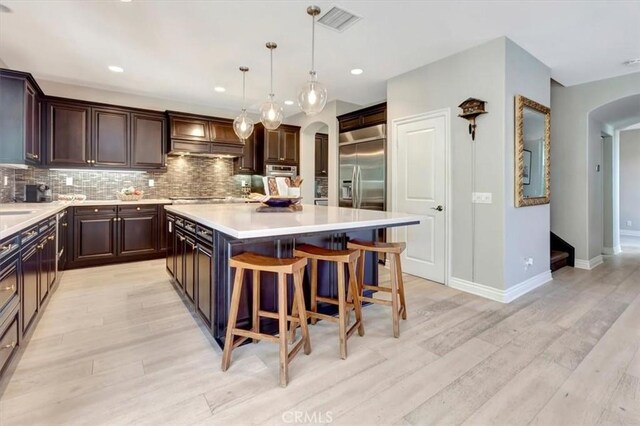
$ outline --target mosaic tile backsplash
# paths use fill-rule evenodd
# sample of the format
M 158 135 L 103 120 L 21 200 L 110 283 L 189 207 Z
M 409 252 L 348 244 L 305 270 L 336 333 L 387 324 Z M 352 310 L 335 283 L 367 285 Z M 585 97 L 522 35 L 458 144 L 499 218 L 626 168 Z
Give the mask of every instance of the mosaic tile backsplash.
M 7 201 L 5 199 L 4 186 L 2 191 L 3 202 L 7 202 L 14 197 L 22 201 L 25 184 L 44 183 L 51 187 L 54 201 L 58 194 L 85 194 L 88 199 L 99 200 L 116 199 L 115 193 L 124 187 L 132 186 L 144 190 L 144 198 L 153 199 L 158 198 L 208 196 L 241 196 L 241 181 L 243 177 L 233 175 L 233 159 L 197 157 L 178 157 L 168 156 L 167 161 L 167 172 L 126 172 L 83 170 L 54 170 L 30 168 L 26 170 L 8 170 L 15 173 L 15 195 L 7 194 Z M 70 177 L 73 181 L 72 185 L 67 185 L 65 180 Z M 149 179 L 154 179 L 154 187 L 149 186 Z M 0 175 L 4 174 L 4 169 L 0 168 Z
M 7 203 L 12 202 L 15 196 L 15 169 L 0 167 L 0 203 Z M 6 186 L 5 183 L 5 177 L 6 179 Z

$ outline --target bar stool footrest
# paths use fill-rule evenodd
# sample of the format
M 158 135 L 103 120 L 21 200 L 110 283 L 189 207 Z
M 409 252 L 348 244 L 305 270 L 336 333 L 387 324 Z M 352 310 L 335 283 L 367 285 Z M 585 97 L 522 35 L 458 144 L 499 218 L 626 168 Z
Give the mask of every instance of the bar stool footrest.
M 366 284 L 362 287 L 366 290 L 370 290 L 375 292 L 378 291 L 383 292 L 392 293 L 392 289 L 388 287 L 378 286 L 368 285 Z
M 369 302 L 371 303 L 380 304 L 388 306 L 392 306 L 392 301 L 378 298 L 362 296 L 361 295 L 360 300 L 364 302 Z
M 238 339 L 238 343 L 239 342 L 243 341 L 249 338 L 254 339 L 265 340 L 277 343 L 279 342 L 279 338 L 277 336 L 273 336 L 268 334 L 253 332 L 253 331 L 235 328 L 232 332 L 234 336 L 235 335 L 239 336 L 243 336 L 243 339 Z M 237 345 L 234 341 L 234 349 Z
M 307 311 L 307 317 L 311 318 L 315 318 L 329 321 L 334 322 L 338 322 L 339 320 L 340 319 L 330 315 L 315 312 Z

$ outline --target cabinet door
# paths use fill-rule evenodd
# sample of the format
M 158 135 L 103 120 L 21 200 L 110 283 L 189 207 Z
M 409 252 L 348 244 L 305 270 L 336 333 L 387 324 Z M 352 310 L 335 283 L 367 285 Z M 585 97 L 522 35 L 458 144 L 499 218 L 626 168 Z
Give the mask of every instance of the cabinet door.
M 167 215 L 166 228 L 167 254 L 166 252 L 166 268 L 172 277 L 176 278 L 175 272 L 176 264 L 176 259 L 175 255 L 176 245 L 175 224 L 173 216 Z
M 178 117 L 174 116 L 170 118 L 171 136 L 172 139 L 180 139 L 206 142 L 210 141 L 209 130 L 209 120 L 186 117 Z
M 157 213 L 154 209 L 154 213 L 150 213 L 127 216 L 120 216 L 117 221 L 118 225 L 119 245 L 118 253 L 120 256 L 135 255 L 150 253 L 154 253 L 157 251 L 158 237 L 158 218 Z
M 166 144 L 166 121 L 163 115 L 157 115 L 137 113 L 131 113 L 132 129 L 132 148 L 131 168 L 162 168 L 164 165 L 164 152 Z
M 242 144 L 242 142 L 235 133 L 232 122 L 224 122 L 212 121 L 210 124 L 210 139 L 215 142 L 234 144 Z
M 352 130 L 361 127 L 362 123 L 362 116 L 353 116 L 351 117 L 347 117 L 339 120 L 339 131 L 342 132 Z
M 48 239 L 46 237 L 41 240 L 37 247 L 40 252 L 40 260 L 38 270 L 39 294 L 39 305 L 41 305 L 47 297 L 49 288 L 48 283 L 49 266 L 48 257 L 48 252 L 51 245 L 48 243 Z
M 49 233 L 48 238 L 46 254 L 46 257 L 48 265 L 47 283 L 48 289 L 52 288 L 55 282 L 56 278 L 57 247 L 56 238 L 56 234 L 55 229 Z
M 201 317 L 209 326 L 211 325 L 212 311 L 212 287 L 213 269 L 212 252 L 211 248 L 201 244 L 198 244 L 197 249 L 197 297 L 197 309 Z
M 184 258 L 185 262 L 184 269 L 184 287 L 186 296 L 192 301 L 194 301 L 195 293 L 195 277 L 196 273 L 195 269 L 196 261 L 196 246 L 195 242 L 191 238 L 187 237 L 185 241 L 185 251 Z
M 180 287 L 184 288 L 184 274 L 186 239 L 185 235 L 180 229 L 176 229 L 175 233 L 176 235 L 175 262 L 175 279 Z
M 0 272 L 0 310 L 1 312 L 18 293 L 18 274 L 19 258 L 17 255 L 15 258 L 2 264 Z
M 93 135 L 92 164 L 111 167 L 129 167 L 129 120 L 130 118 L 129 113 L 119 110 L 94 108 L 92 110 Z
M 243 156 L 237 159 L 237 172 L 244 174 L 254 174 L 257 172 L 256 155 L 256 147 L 254 135 L 252 134 L 245 142 L 243 149 Z
M 298 151 L 299 145 L 298 130 L 282 129 L 281 132 L 281 147 L 280 149 L 281 161 L 288 163 L 293 163 L 297 164 L 299 161 Z
M 91 160 L 90 127 L 90 108 L 86 106 L 52 102 L 48 104 L 47 112 L 48 132 L 47 156 L 48 164 L 75 165 L 88 165 Z
M 25 159 L 31 162 L 38 164 L 40 163 L 40 143 L 41 121 L 41 102 L 34 88 L 28 83 L 26 83 L 25 100 Z
M 74 261 L 82 260 L 105 259 L 113 258 L 117 256 L 116 235 L 115 231 L 116 227 L 116 214 L 102 215 L 98 214 L 94 216 L 74 216 Z
M 315 137 L 315 175 L 321 177 L 327 177 L 328 159 L 328 135 L 318 133 Z
M 284 161 L 284 157 L 281 157 L 280 146 L 280 131 L 276 130 L 265 130 L 265 162 L 279 162 Z
M 24 333 L 28 330 L 39 308 L 38 291 L 38 282 L 39 270 L 40 254 L 36 245 L 34 245 L 22 256 L 21 271 L 22 292 L 21 297 L 22 329 Z

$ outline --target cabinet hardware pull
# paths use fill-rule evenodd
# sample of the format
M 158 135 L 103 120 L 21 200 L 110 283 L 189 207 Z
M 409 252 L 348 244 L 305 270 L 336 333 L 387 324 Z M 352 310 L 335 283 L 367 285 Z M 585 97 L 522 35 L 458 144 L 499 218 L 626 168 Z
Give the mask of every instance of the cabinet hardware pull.
M 3 252 L 11 250 L 11 249 L 13 245 L 12 244 L 8 244 L 10 245 L 7 245 L 0 247 L 0 251 Z
M 39 155 L 35 154 L 34 153 L 33 158 L 38 159 L 39 159 Z
M 12 285 L 7 287 L 0 288 L 0 291 L 14 291 L 16 288 L 15 284 Z
M 100 210 L 98 209 L 94 209 L 94 212 L 98 212 Z
M 90 164 L 91 162 L 91 160 L 85 160 L 87 161 L 85 162 Z
M 16 344 L 15 340 L 14 342 L 13 340 L 10 344 L 0 347 L 0 350 L 6 349 L 10 349 L 15 348 Z
M 136 210 L 139 211 L 140 209 L 140 207 L 137 207 Z
M 281 156 L 280 161 L 284 161 L 284 159 L 286 158 L 282 157 Z
M 63 227 L 67 227 L 68 225 L 68 223 L 63 223 L 62 225 Z
M 40 251 L 41 250 L 44 248 L 44 245 L 42 244 L 38 244 L 37 247 Z
M 47 238 L 52 241 L 53 240 L 55 239 L 55 236 L 51 235 Z

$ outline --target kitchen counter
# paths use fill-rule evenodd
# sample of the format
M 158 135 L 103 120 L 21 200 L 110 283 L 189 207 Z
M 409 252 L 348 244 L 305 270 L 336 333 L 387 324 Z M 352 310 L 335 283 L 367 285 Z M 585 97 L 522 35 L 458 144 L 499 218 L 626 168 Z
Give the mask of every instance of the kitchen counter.
M 169 204 L 172 202 L 167 199 L 143 199 L 138 201 L 102 200 L 91 200 L 67 202 L 58 201 L 49 203 L 10 203 L 0 204 L 0 240 L 21 231 L 63 210 L 68 207 L 77 206 L 119 205 L 161 204 Z M 25 211 L 30 213 L 14 214 L 5 214 L 12 211 Z
M 335 232 L 365 228 L 382 228 L 414 224 L 419 223 L 421 217 L 403 213 L 366 210 L 326 206 L 304 205 L 302 211 L 291 213 L 257 213 L 255 205 L 170 205 L 164 207 L 167 211 L 177 214 L 235 238 L 240 239 L 281 236 L 331 231 Z

